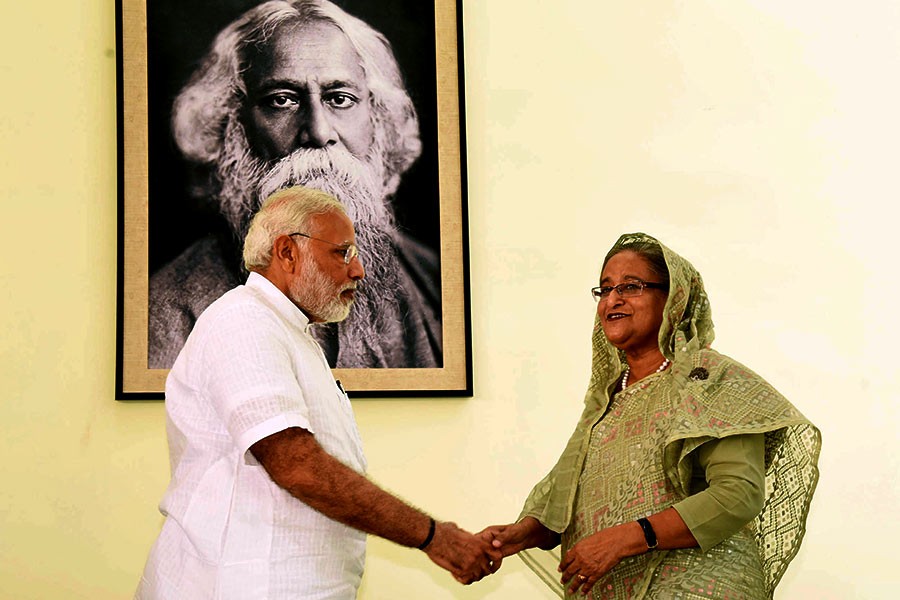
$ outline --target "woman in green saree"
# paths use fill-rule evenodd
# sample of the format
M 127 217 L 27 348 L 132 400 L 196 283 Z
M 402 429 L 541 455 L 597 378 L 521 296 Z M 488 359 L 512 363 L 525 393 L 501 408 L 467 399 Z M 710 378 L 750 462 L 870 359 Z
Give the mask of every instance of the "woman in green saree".
M 534 547 L 550 549 L 562 543 L 561 579 L 569 597 L 591 593 L 595 599 L 720 598 L 769 599 L 802 540 L 809 504 L 818 479 L 817 461 L 821 443 L 820 432 L 775 389 L 741 364 L 711 349 L 713 330 L 710 308 L 700 275 L 690 263 L 644 233 L 623 235 L 605 258 L 599 286 L 591 290 L 598 303 L 593 339 L 592 375 L 582 416 L 556 467 L 531 491 L 517 523 L 489 527 L 481 533 L 507 556 Z

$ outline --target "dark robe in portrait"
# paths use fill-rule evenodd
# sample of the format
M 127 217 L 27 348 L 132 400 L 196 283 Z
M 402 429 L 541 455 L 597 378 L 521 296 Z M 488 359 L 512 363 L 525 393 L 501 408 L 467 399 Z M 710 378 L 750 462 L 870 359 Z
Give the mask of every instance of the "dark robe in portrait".
M 315 332 L 332 367 L 345 368 L 433 368 L 442 366 L 441 288 L 438 256 L 434 252 L 409 236 L 397 233 L 394 247 L 398 260 L 401 289 L 396 297 L 380 299 L 386 309 L 398 315 L 377 340 L 350 339 L 340 324 L 317 325 Z M 229 290 L 243 283 L 247 275 L 231 265 L 240 264 L 238 251 L 227 241 L 214 234 L 197 241 L 151 276 L 149 288 L 148 369 L 166 369 L 172 366 L 199 315 L 215 300 Z

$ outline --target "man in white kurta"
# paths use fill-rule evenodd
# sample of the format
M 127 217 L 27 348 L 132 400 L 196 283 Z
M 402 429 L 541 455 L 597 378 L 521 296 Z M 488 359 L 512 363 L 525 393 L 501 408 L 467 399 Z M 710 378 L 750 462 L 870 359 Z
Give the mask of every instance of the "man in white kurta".
M 320 514 L 276 486 L 247 449 L 262 438 L 294 425 L 312 432 L 324 449 L 355 471 L 364 472 L 366 464 L 349 400 L 336 384 L 320 348 L 309 333 L 309 319 L 265 277 L 253 272 L 245 285 L 231 290 L 204 312 L 170 373 L 166 387 L 167 428 L 173 479 L 159 507 L 167 519 L 150 557 L 147 572 L 153 572 L 155 581 L 142 582 L 142 587 L 159 591 L 157 597 L 204 598 L 211 589 L 215 598 L 353 598 L 362 576 L 366 535 Z
M 338 201 L 321 192 L 291 187 L 268 198 L 254 218 L 245 241 L 244 263 L 251 272 L 246 284 L 227 292 L 201 315 L 169 375 L 166 386 L 167 431 L 170 451 L 171 481 L 159 508 L 166 517 L 159 537 L 152 548 L 135 597 L 141 600 L 353 600 L 363 573 L 366 533 L 375 534 L 400 544 L 424 550 L 432 561 L 448 570 L 463 584 L 475 581 L 499 568 L 499 554 L 486 542 L 449 523 L 439 522 L 375 485 L 364 476 L 366 465 L 350 402 L 331 373 L 322 351 L 310 332 L 311 323 L 340 321 L 348 314 L 364 271 L 356 250 L 354 229 Z

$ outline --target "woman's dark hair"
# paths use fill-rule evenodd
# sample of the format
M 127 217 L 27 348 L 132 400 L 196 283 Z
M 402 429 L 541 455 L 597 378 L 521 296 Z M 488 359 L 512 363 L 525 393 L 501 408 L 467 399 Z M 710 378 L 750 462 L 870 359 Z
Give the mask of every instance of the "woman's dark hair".
M 635 241 L 625 245 L 617 246 L 610 250 L 603 262 L 601 270 L 605 267 L 608 261 L 614 256 L 624 251 L 630 251 L 634 252 L 646 260 L 652 273 L 657 277 L 659 283 L 669 286 L 669 274 L 667 265 L 662 251 L 660 246 L 651 242 L 643 241 Z

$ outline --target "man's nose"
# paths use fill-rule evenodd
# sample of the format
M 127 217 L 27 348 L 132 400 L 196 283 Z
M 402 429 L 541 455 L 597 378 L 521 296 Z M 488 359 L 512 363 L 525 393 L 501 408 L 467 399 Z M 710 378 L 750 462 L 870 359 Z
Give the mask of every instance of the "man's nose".
M 357 254 L 350 262 L 348 266 L 348 276 L 353 280 L 357 281 L 363 279 L 365 276 L 365 270 L 362 263 L 361 258 Z
M 323 148 L 337 143 L 338 136 L 330 120 L 329 110 L 321 104 L 321 98 L 313 97 L 308 108 L 308 112 L 300 128 L 298 142 L 301 147 L 308 148 Z

